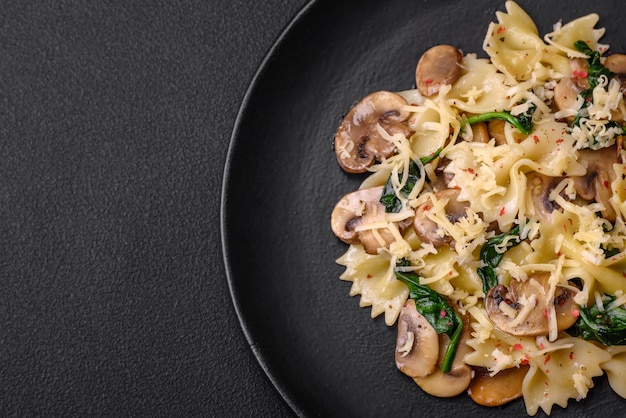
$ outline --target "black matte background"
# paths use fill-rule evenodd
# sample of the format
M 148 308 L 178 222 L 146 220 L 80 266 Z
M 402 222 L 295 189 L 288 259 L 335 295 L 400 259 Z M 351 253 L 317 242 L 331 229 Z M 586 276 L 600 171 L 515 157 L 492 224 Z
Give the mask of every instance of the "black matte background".
M 237 321 L 226 283 L 219 239 L 220 190 L 227 149 L 237 111 L 255 71 L 280 32 L 302 6 L 305 0 L 120 1 L 30 1 L 12 0 L 0 2 L 0 415 L 51 416 L 289 416 L 289 411 L 253 357 Z

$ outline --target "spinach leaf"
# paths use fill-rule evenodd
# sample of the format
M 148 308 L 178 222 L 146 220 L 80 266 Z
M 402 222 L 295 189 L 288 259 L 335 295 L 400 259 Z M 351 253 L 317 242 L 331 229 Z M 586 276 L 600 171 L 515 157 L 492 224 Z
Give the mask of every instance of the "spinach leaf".
M 399 213 L 402 209 L 402 203 L 396 194 L 393 185 L 391 175 L 390 175 L 384 187 L 381 197 L 379 201 L 385 208 L 385 212 L 390 213 Z M 412 161 L 409 165 L 409 172 L 406 184 L 404 186 L 400 191 L 403 195 L 405 197 L 409 195 L 418 181 L 421 177 L 419 168 L 416 162 Z M 421 158 L 420 162 L 424 165 L 432 161 L 438 157 L 442 150 L 441 148 L 431 155 Z
M 498 283 L 494 268 L 498 266 L 504 256 L 504 252 L 501 253 L 496 251 L 496 247 L 502 244 L 507 237 L 516 237 L 507 242 L 506 247 L 507 250 L 516 246 L 522 241 L 519 235 L 520 228 L 519 225 L 512 229 L 507 233 L 503 233 L 492 238 L 481 248 L 480 254 L 480 258 L 483 263 L 483 266 L 479 268 L 477 272 L 483 283 L 483 290 L 486 296 L 492 287 L 496 286 Z
M 626 309 L 623 305 L 612 309 L 607 309 L 608 305 L 617 298 L 613 295 L 605 294 L 603 298 L 603 310 L 600 310 L 595 303 L 588 308 L 584 307 L 579 307 L 580 315 L 576 323 L 567 331 L 573 336 L 579 336 L 586 340 L 596 340 L 606 345 L 622 345 L 626 344 Z
M 463 328 L 463 323 L 459 315 L 448 303 L 442 296 L 427 286 L 420 284 L 420 280 L 418 274 L 407 272 L 402 272 L 395 270 L 396 278 L 406 284 L 409 289 L 409 297 L 415 301 L 417 311 L 431 324 L 438 334 L 447 334 L 450 338 L 450 342 L 445 353 L 441 368 L 443 372 L 449 372 L 460 340 L 461 333 Z
M 493 111 L 471 116 L 465 120 L 464 125 L 470 125 L 482 122 L 486 122 L 493 119 L 500 119 L 505 121 L 516 127 L 521 132 L 526 135 L 530 134 L 533 128 L 532 121 L 532 116 L 537 106 L 533 104 L 526 112 L 517 116 L 513 116 L 509 111 Z

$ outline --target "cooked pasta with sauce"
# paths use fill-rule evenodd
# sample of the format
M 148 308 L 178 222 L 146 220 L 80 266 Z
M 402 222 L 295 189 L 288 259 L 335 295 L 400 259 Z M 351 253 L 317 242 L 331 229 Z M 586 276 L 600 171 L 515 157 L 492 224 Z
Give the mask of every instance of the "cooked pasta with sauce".
M 496 12 L 497 22 L 490 23 L 482 46 L 488 58 L 460 51 L 453 45 L 436 45 L 424 53 L 416 65 L 416 89 L 396 92 L 379 91 L 366 96 L 351 109 L 335 132 L 334 145 L 338 163 L 348 173 L 370 173 L 359 188 L 340 199 L 333 210 L 330 223 L 336 236 L 350 246 L 337 262 L 346 268 L 340 279 L 352 282 L 350 296 L 359 295 L 361 307 L 371 307 L 371 317 L 383 314 L 387 325 L 397 327 L 395 365 L 424 391 L 434 396 L 451 397 L 466 393 L 479 405 L 498 406 L 521 397 L 530 416 L 542 410 L 549 415 L 555 404 L 565 408 L 570 399 L 582 400 L 594 386 L 594 378 L 605 374 L 612 389 L 626 399 L 626 155 L 622 144 L 626 131 L 626 55 L 609 52 L 609 46 L 600 42 L 605 30 L 596 26 L 600 17 L 593 13 L 555 27 L 541 38 L 531 17 L 514 2 L 506 1 L 505 12 Z

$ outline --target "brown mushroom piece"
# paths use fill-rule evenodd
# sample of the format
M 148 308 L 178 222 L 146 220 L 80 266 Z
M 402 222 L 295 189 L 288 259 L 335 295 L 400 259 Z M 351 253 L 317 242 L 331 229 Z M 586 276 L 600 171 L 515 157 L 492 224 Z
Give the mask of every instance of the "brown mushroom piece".
M 488 143 L 490 140 L 490 135 L 489 131 L 487 127 L 487 123 L 483 122 L 479 122 L 481 123 L 471 124 L 472 136 L 472 142 Z
M 426 212 L 431 208 L 433 204 L 431 200 L 429 200 L 417 208 L 413 222 L 413 227 L 416 234 L 421 241 L 432 244 L 435 248 L 439 248 L 447 244 L 453 246 L 454 244 L 452 237 L 442 234 L 438 225 L 426 216 Z M 455 223 L 461 218 L 466 216 L 466 210 L 469 206 L 469 202 L 461 202 L 457 200 L 460 193 L 460 189 L 444 189 L 435 193 L 436 199 L 449 199 L 445 207 L 446 211 L 446 217 L 450 222 Z
M 472 375 L 472 368 L 464 362 L 464 358 L 472 349 L 467 345 L 467 341 L 471 338 L 471 330 L 469 326 L 468 318 L 463 317 L 463 329 L 451 368 L 449 372 L 443 373 L 440 368 L 443 359 L 450 340 L 446 334 L 439 335 L 439 360 L 436 369 L 430 374 L 426 376 L 414 378 L 415 383 L 428 394 L 439 397 L 451 397 L 459 395 L 467 389 L 471 381 Z
M 478 367 L 474 368 L 474 374 L 468 389 L 468 394 L 473 401 L 480 405 L 491 407 L 500 406 L 505 404 L 522 396 L 522 388 L 523 380 L 527 373 L 530 367 L 527 365 L 522 365 L 515 367 L 505 369 L 491 376 L 487 368 Z
M 621 54 L 615 53 L 607 56 L 603 64 L 606 68 L 617 76 L 618 80 L 622 86 L 622 90 L 626 88 L 625 84 L 626 80 L 626 54 Z
M 430 323 L 417 311 L 414 299 L 408 299 L 400 313 L 398 321 L 398 333 L 396 341 L 395 359 L 397 368 L 405 374 L 413 378 L 425 376 L 433 372 L 436 366 L 439 355 L 439 337 L 437 333 Z
M 604 206 L 602 213 L 602 217 L 612 222 L 616 221 L 616 213 L 610 201 L 612 195 L 611 184 L 615 178 L 615 173 L 612 167 L 619 160 L 618 150 L 616 146 L 609 147 L 597 150 L 583 150 L 579 151 L 579 161 L 587 165 L 587 173 L 583 176 L 572 177 L 577 194 L 582 198 L 588 200 L 594 200 Z
M 554 210 L 560 209 L 560 207 L 557 203 L 550 199 L 550 195 L 552 191 L 563 179 L 562 177 L 551 177 L 535 172 L 531 172 L 527 174 L 527 187 L 531 196 L 533 205 L 532 205 L 534 213 L 542 222 L 547 222 L 550 220 L 551 214 Z
M 384 206 L 379 202 L 384 186 L 370 188 L 357 190 L 346 195 L 336 204 L 331 215 L 331 227 L 335 235 L 341 240 L 349 244 L 362 244 L 366 252 L 370 254 L 377 254 L 377 250 L 382 247 L 388 247 L 396 238 L 386 229 L 377 229 L 377 234 L 370 230 L 357 231 L 357 226 L 386 221 L 386 214 Z M 396 224 L 401 232 L 412 223 L 413 218 L 409 218 Z M 379 236 L 384 241 L 380 243 Z
M 549 334 L 548 303 L 547 297 L 550 273 L 544 272 L 537 272 L 529 275 L 526 281 L 512 279 L 508 289 L 505 285 L 497 285 L 490 290 L 485 301 L 485 306 L 489 317 L 496 327 L 509 334 L 517 336 L 536 336 Z M 578 291 L 570 287 L 556 286 L 553 304 L 555 309 L 557 330 L 562 331 L 570 327 L 575 323 L 577 318 L 576 311 L 578 307 L 573 299 Z
M 493 119 L 488 122 L 488 128 L 489 136 L 495 140 L 496 145 L 502 145 L 507 143 L 505 131 L 506 122 L 501 119 Z M 518 143 L 527 137 L 527 136 L 517 130 L 514 130 L 512 134 L 514 140 Z
M 431 48 L 424 53 L 421 57 L 416 68 L 416 84 L 419 91 L 423 96 L 428 97 L 433 95 L 439 92 L 441 85 L 447 84 L 452 85 L 458 80 L 461 74 L 461 69 L 460 64 L 462 60 L 462 54 L 458 49 L 450 45 L 439 45 Z
M 623 94 L 626 90 L 626 54 L 619 54 L 615 53 L 608 56 L 605 60 L 603 64 L 608 70 L 615 74 L 616 79 L 620 82 L 620 89 Z M 612 120 L 618 123 L 623 123 L 625 116 L 619 109 L 611 110 L 611 120 Z
M 580 92 L 590 87 L 589 86 L 587 77 L 588 63 L 584 58 L 576 58 L 571 60 L 570 61 L 570 67 L 572 71 L 572 75 L 561 79 L 554 88 L 554 104 L 558 110 L 568 109 L 573 107 Z M 573 115 L 565 119 L 570 121 L 573 120 Z
M 398 94 L 386 91 L 379 91 L 366 96 L 352 108 L 342 121 L 334 137 L 334 147 L 338 162 L 344 171 L 351 173 L 362 173 L 375 163 L 391 156 L 395 151 L 395 145 L 382 136 L 378 130 L 378 124 L 390 135 L 400 133 L 408 137 L 411 133 L 407 121 L 411 113 L 405 108 L 408 104 L 406 100 Z

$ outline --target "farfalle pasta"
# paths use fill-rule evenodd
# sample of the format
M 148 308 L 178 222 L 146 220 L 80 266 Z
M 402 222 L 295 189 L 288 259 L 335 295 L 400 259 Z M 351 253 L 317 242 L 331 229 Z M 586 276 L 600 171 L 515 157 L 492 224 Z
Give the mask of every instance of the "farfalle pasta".
M 352 282 L 350 296 L 360 296 L 360 306 L 371 307 L 372 317 L 384 314 L 386 325 L 398 327 L 395 356 L 397 367 L 426 392 L 436 396 L 456 396 L 465 392 L 480 405 L 497 406 L 521 397 L 530 415 L 585 398 L 599 376 L 606 375 L 610 386 L 621 398 L 626 396 L 626 160 L 622 145 L 626 129 L 625 81 L 626 55 L 607 53 L 609 46 L 599 43 L 605 30 L 596 26 L 600 18 L 594 13 L 564 24 L 556 23 L 552 32 L 541 36 L 529 15 L 511 0 L 487 28 L 483 46 L 487 60 L 449 45 L 433 46 L 418 60 L 415 89 L 396 92 L 380 91 L 364 97 L 346 116 L 337 130 L 334 143 L 338 164 L 349 173 L 370 173 L 359 189 L 341 198 L 330 215 L 334 234 L 350 246 L 337 262 L 346 268 L 340 279 Z

